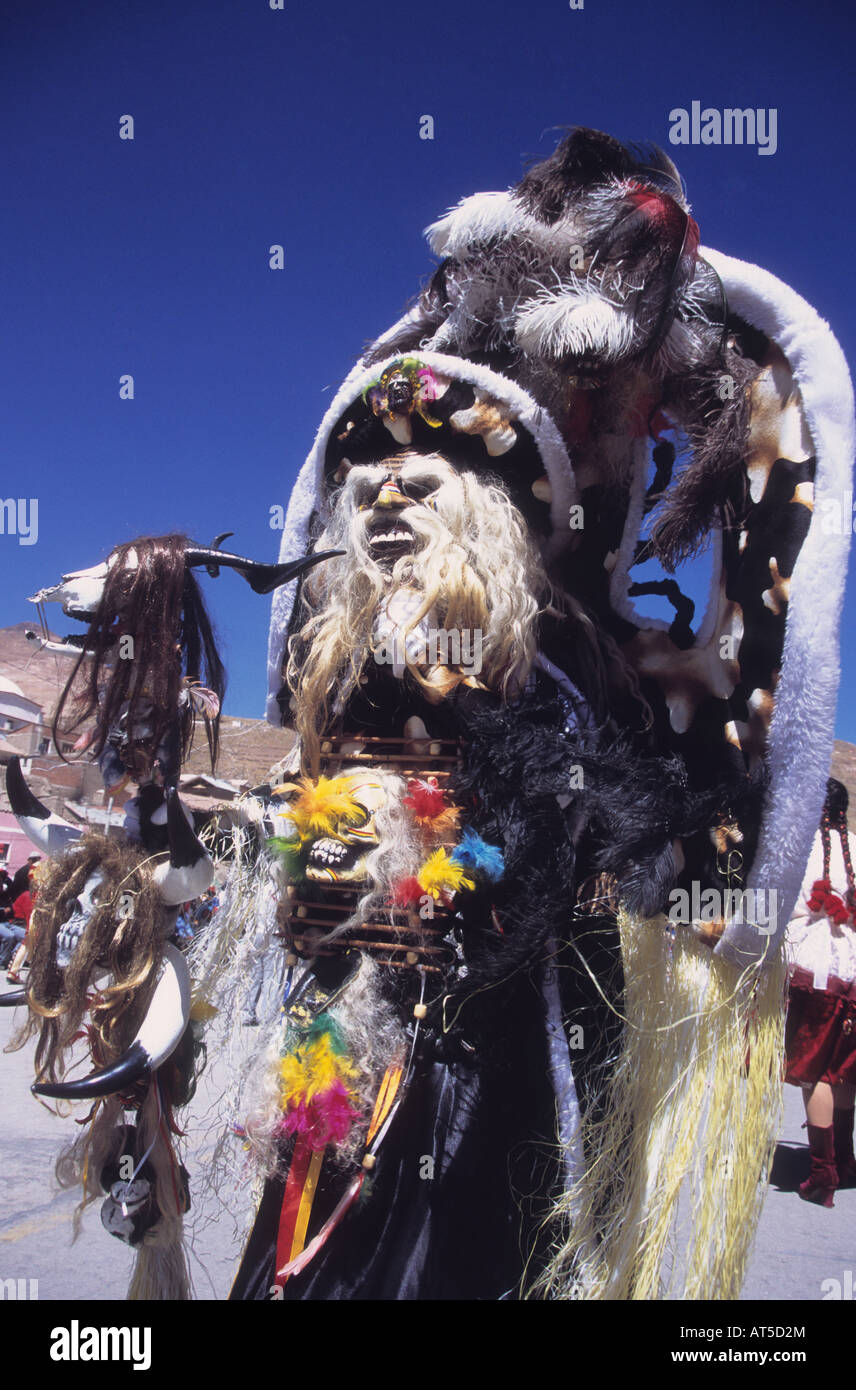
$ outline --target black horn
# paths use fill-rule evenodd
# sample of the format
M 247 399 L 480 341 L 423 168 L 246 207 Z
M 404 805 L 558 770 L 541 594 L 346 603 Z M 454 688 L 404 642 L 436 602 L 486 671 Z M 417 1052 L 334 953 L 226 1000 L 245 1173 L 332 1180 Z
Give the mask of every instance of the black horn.
M 169 862 L 158 866 L 153 874 L 166 906 L 176 906 L 199 896 L 212 884 L 214 871 L 210 857 L 196 835 L 186 816 L 176 788 L 168 785 L 165 789 L 167 805 L 167 827 L 169 846 Z
M 26 989 L 20 989 L 0 995 L 0 1007 L 16 1007 L 22 1005 L 26 1005 L 28 1001 Z
M 19 757 L 15 756 L 11 758 L 6 771 L 6 790 L 12 813 L 18 818 L 33 818 L 47 821 L 50 817 L 51 813 L 29 788 L 24 778 Z
M 44 1097 L 69 1100 L 98 1098 L 124 1091 L 140 1081 L 149 1079 L 152 1072 L 152 1059 L 139 1041 L 135 1041 L 117 1062 L 76 1081 L 60 1082 L 37 1082 L 31 1088 L 33 1094 Z
M 189 546 L 185 551 L 185 562 L 189 568 L 205 566 L 209 573 L 222 567 L 235 569 L 249 584 L 253 591 L 259 594 L 268 594 L 320 562 L 344 553 L 338 550 L 307 555 L 298 560 L 281 564 L 267 564 L 215 549 Z
M 11 758 L 6 770 L 6 789 L 12 811 L 27 837 L 46 855 L 51 855 L 59 852 L 80 838 L 82 831 L 51 811 L 32 793 L 24 778 L 19 757 Z
M 134 1039 L 116 1062 L 75 1081 L 51 1082 L 36 1082 L 32 1088 L 33 1094 L 58 1099 L 91 1099 L 124 1092 L 139 1081 L 149 1081 L 159 1067 L 174 1051 L 185 1031 L 189 1020 L 191 1004 L 191 981 L 187 964 L 181 952 L 167 942 L 159 977 L 145 1016 Z

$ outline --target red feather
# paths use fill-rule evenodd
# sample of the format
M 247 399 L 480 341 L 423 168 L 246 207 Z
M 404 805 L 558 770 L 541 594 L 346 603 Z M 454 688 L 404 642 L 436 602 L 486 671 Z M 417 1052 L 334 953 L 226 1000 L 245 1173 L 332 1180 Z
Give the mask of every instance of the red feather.
M 416 877 L 410 876 L 401 880 L 394 886 L 393 895 L 394 906 L 404 907 L 418 904 L 423 896 L 423 890 Z
M 413 779 L 408 782 L 408 793 L 403 799 L 403 804 L 413 811 L 415 819 L 420 821 L 434 819 L 449 809 L 444 792 L 438 787 L 424 781 Z

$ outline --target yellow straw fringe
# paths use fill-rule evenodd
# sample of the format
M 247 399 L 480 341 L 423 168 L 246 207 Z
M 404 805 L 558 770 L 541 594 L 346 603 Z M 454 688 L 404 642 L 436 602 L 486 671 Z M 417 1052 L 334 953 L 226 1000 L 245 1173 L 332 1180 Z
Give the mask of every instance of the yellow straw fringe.
M 769 1171 L 781 1124 L 784 1033 L 785 966 L 779 947 L 762 968 L 741 972 L 703 946 L 689 929 L 678 927 L 673 939 L 665 918 L 645 922 L 622 913 L 619 919 L 625 980 L 625 1040 L 613 1072 L 604 1078 L 604 1109 L 583 1127 L 586 1175 L 559 1199 L 553 1216 L 560 1234 L 550 1264 L 531 1291 L 536 1296 L 565 1300 L 737 1299 L 765 1195 Z

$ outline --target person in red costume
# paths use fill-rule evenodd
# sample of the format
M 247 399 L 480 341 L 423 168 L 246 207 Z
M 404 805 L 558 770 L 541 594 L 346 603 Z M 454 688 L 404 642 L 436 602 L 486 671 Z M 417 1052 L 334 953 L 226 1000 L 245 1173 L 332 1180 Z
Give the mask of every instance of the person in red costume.
M 820 828 L 813 846 L 801 894 L 787 931 L 790 990 L 786 1036 L 787 1082 L 803 1088 L 811 1161 L 810 1173 L 798 1190 L 803 1199 L 832 1208 L 835 1188 L 856 1186 L 856 1161 L 853 1148 L 854 1102 L 856 1095 L 856 887 L 853 864 L 856 839 L 847 829 L 848 794 L 842 783 L 829 778 Z
M 22 984 L 20 972 L 27 958 L 27 937 L 29 933 L 31 916 L 36 896 L 35 871 L 35 861 L 29 863 L 28 885 L 18 896 L 12 905 L 13 917 L 10 929 L 14 931 L 20 943 L 12 956 L 7 975 L 7 982 L 15 984 Z M 23 932 L 19 927 L 23 922 Z

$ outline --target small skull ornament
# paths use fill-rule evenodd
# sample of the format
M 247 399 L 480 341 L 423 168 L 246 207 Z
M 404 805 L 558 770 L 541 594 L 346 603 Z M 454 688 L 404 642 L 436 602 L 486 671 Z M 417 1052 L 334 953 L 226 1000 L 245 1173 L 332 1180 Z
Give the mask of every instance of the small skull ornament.
M 103 882 L 103 875 L 96 871 L 87 880 L 79 896 L 73 900 L 71 913 L 59 929 L 56 940 L 56 956 L 57 966 L 64 971 L 69 965 L 86 927 L 97 907 L 96 897 L 97 891 Z
M 351 797 L 365 810 L 365 820 L 355 824 L 341 819 L 332 836 L 324 836 L 312 842 L 309 852 L 306 871 L 307 879 L 319 882 L 354 883 L 362 881 L 366 878 L 365 862 L 368 855 L 379 843 L 375 820 L 377 812 L 383 804 L 385 796 L 383 787 L 374 774 L 361 771 L 348 777 Z
M 147 1178 L 137 1177 L 130 1181 L 118 1181 L 111 1184 L 109 1192 L 101 1207 L 101 1220 L 104 1227 L 109 1233 L 126 1243 L 133 1246 L 138 1244 L 149 1229 L 155 1224 L 160 1214 L 155 1201 L 151 1182 Z

